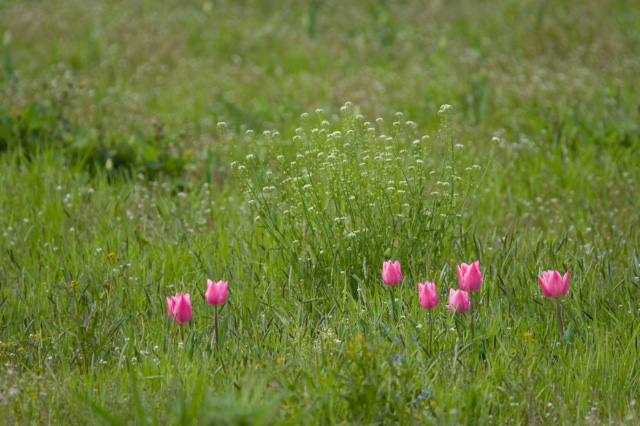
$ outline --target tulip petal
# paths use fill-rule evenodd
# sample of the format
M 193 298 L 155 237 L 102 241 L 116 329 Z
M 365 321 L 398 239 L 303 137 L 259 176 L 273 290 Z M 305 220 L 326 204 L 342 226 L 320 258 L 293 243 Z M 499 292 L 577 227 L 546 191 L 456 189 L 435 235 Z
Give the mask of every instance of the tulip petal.
M 171 298 L 167 297 L 166 296 L 166 300 L 168 315 L 170 316 L 172 313 L 172 306 L 173 304 Z
M 555 297 L 552 284 L 553 276 L 552 274 L 546 274 L 547 278 L 547 279 L 542 278 L 542 279 L 538 276 L 541 286 L 544 295 L 548 297 Z

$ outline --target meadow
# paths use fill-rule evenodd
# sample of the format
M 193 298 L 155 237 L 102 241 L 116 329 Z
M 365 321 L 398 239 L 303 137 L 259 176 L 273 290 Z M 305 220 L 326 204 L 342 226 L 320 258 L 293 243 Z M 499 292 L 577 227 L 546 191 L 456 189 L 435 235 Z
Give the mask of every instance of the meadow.
M 640 9 L 631 1 L 382 1 L 155 1 L 3 0 L 0 5 L 0 424 L 190 425 L 640 424 L 640 40 Z M 473 313 L 452 313 L 447 306 L 450 289 L 460 288 L 456 265 L 479 261 L 483 287 L 473 295 Z M 553 300 L 543 294 L 537 275 L 547 270 L 570 271 L 567 295 Z M 168 316 L 166 297 L 189 292 L 193 316 L 181 325 Z M 215 308 L 206 302 L 207 279 L 229 281 L 227 301 Z M 440 302 L 430 311 L 420 308 L 417 283 L 435 282 Z M 381 277 L 384 261 L 400 261 L 403 281 L 387 287 Z M 558 332 L 555 300 L 561 305 L 565 334 Z

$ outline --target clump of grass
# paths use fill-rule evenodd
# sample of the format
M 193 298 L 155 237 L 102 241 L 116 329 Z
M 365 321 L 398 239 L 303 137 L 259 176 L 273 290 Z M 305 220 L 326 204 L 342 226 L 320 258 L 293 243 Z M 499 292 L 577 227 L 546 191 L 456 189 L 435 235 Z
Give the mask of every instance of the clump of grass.
M 96 128 L 76 125 L 65 117 L 63 105 L 53 102 L 49 105 L 33 102 L 22 108 L 0 108 L 0 151 L 19 152 L 27 161 L 50 149 L 59 150 L 70 165 L 79 166 L 93 173 L 100 169 L 110 174 L 118 173 L 128 177 L 142 172 L 150 178 L 156 178 L 160 175 L 178 177 L 184 174 L 189 167 L 194 153 L 192 149 L 182 150 L 179 146 L 180 132 L 173 130 L 168 131 L 162 123 L 154 121 L 150 130 L 131 129 L 125 132 L 115 132 L 105 133 Z
M 256 224 L 265 228 L 272 239 L 273 245 L 296 278 L 310 284 L 346 283 L 355 296 L 359 283 L 366 281 L 371 285 L 379 277 L 382 261 L 389 258 L 405 260 L 422 258 L 438 263 L 449 247 L 465 201 L 473 187 L 479 165 L 463 169 L 459 151 L 460 145 L 455 143 L 448 104 L 441 108 L 441 128 L 435 138 L 419 134 L 415 123 L 403 120 L 403 113 L 397 113 L 392 124 L 388 126 L 381 117 L 373 124 L 354 112 L 354 107 L 348 103 L 342 108 L 340 118 L 333 123 L 327 120 L 323 111 L 317 110 L 314 117 L 303 113 L 302 122 L 290 144 L 269 136 L 265 143 L 253 145 L 257 152 L 247 155 L 245 162 L 235 164 L 235 168 L 244 185 Z

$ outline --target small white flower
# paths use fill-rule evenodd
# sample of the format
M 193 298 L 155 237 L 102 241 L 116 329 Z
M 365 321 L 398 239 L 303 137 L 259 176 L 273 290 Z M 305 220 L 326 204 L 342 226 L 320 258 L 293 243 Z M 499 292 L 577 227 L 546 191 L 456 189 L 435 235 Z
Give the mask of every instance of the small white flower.
M 443 114 L 449 111 L 450 111 L 451 107 L 452 106 L 448 104 L 444 104 L 440 107 L 439 114 Z

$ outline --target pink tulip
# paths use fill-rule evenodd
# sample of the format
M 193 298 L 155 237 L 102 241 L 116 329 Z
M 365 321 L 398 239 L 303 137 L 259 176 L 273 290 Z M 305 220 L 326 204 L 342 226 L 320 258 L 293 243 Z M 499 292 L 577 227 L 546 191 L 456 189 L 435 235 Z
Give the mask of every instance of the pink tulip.
M 475 261 L 470 265 L 463 263 L 461 265 L 457 265 L 457 269 L 459 281 L 459 287 L 463 290 L 469 292 L 474 292 L 480 290 L 482 283 L 482 275 L 479 269 L 479 261 Z
M 450 289 L 449 300 L 449 308 L 452 313 L 457 309 L 457 313 L 462 313 L 466 312 L 469 306 L 469 295 L 466 291 L 462 290 L 456 290 Z
M 431 309 L 437 306 L 439 300 L 435 284 L 427 281 L 424 284 L 418 283 L 419 297 L 419 303 L 422 308 L 427 309 Z
M 547 297 L 557 297 L 564 296 L 568 292 L 568 288 L 569 270 L 565 274 L 563 278 L 559 272 L 554 270 L 555 271 L 544 271 L 542 277 L 538 276 L 539 281 L 543 292 Z
M 181 293 L 176 293 L 176 295 L 171 297 L 166 297 L 168 314 L 170 316 L 175 315 L 175 309 L 176 305 Z M 188 294 L 187 297 L 189 297 Z
M 167 304 L 168 314 L 173 316 L 174 321 L 177 323 L 184 323 L 190 321 L 192 314 L 192 309 L 190 299 L 190 294 L 176 293 L 176 295 L 170 298 L 168 297 L 166 298 Z
M 216 283 L 209 279 L 207 279 L 207 289 L 205 295 L 207 303 L 214 305 L 220 305 L 224 303 L 227 299 L 227 295 L 228 281 L 220 281 Z
M 391 260 L 384 262 L 383 261 L 382 281 L 387 285 L 395 285 L 399 283 L 402 279 L 401 267 L 399 261 L 392 263 Z

